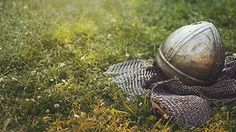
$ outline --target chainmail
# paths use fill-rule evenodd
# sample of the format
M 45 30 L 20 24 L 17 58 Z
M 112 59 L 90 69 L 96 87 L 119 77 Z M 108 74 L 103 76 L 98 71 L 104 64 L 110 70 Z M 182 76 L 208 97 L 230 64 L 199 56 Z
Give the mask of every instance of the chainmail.
M 153 59 L 145 60 L 131 60 L 116 64 L 109 67 L 105 74 L 109 74 L 113 75 L 113 82 L 117 84 L 121 89 L 131 95 L 144 95 L 149 92 L 151 93 L 150 99 L 153 107 L 153 111 L 163 115 L 164 118 L 169 119 L 171 118 L 175 123 L 183 127 L 194 126 L 200 126 L 204 124 L 212 118 L 213 112 L 210 106 L 211 102 L 218 103 L 236 103 L 236 54 L 231 53 L 227 52 L 226 55 L 224 68 L 220 76 L 215 83 L 209 86 L 191 86 L 185 85 L 176 77 L 172 78 L 168 78 L 157 65 Z

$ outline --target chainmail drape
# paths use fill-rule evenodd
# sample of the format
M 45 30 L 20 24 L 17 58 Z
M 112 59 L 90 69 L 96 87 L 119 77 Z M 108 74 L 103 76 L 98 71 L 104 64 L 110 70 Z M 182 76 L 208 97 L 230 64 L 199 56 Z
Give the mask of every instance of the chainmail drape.
M 211 102 L 232 103 L 236 103 L 236 55 L 232 53 L 226 53 L 226 56 L 224 68 L 220 76 L 217 81 L 213 84 L 209 86 L 189 86 L 185 85 L 176 78 L 177 77 L 171 78 L 166 77 L 165 75 L 157 65 L 155 61 L 151 59 L 147 60 L 134 60 L 126 61 L 121 63 L 115 64 L 109 67 L 105 74 L 109 74 L 113 75 L 113 81 L 124 91 L 131 95 L 144 95 L 148 92 L 151 92 L 151 96 L 150 98 L 154 112 L 157 112 L 161 114 L 166 118 L 170 118 L 178 124 L 183 127 L 190 126 L 199 126 L 207 122 L 212 116 L 212 111 L 209 105 Z

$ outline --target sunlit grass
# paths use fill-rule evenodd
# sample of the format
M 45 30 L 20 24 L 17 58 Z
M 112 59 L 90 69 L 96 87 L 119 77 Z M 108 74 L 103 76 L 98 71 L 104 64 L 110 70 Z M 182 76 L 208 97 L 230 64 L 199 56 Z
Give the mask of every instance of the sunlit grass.
M 93 1 L 75 0 L 3 0 L 0 3 L 0 112 L 0 130 L 5 131 L 67 131 L 71 130 L 84 131 L 161 131 L 182 130 L 169 120 L 164 120 L 159 116 L 152 113 L 151 105 L 147 97 L 134 97 L 131 99 L 106 77 L 103 74 L 107 67 L 112 64 L 135 58 L 140 58 L 144 59 L 153 58 L 159 45 L 164 41 L 169 34 L 180 26 L 203 20 L 213 22 L 218 28 L 224 40 L 227 51 L 236 51 L 236 17 L 235 0 L 218 1 L 190 0 L 162 0 L 158 1 L 152 0 L 148 1 L 142 0 L 99 0 Z M 219 106 L 213 107 L 216 111 L 216 114 L 212 120 L 202 128 L 198 128 L 186 129 L 186 131 L 192 130 L 199 131 L 232 131 L 236 128 L 235 107 L 231 106 Z
M 73 23 L 65 23 L 62 25 L 60 25 L 58 26 L 53 34 L 53 38 L 63 43 L 71 43 L 75 40 L 79 38 L 76 37 L 79 37 L 81 35 L 85 35 L 89 37 L 95 34 L 96 34 L 97 27 L 96 26 L 91 20 L 79 20 L 79 22 Z

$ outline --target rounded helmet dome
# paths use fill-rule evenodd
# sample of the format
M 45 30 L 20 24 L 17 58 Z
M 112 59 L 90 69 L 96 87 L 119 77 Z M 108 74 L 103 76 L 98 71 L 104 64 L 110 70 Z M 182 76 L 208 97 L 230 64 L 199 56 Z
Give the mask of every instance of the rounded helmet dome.
M 225 56 L 225 53 L 222 40 L 219 33 L 216 28 L 212 23 L 206 22 L 199 22 L 181 27 L 172 33 L 167 39 L 159 48 L 156 58 L 157 63 L 160 68 L 165 72 L 167 76 L 172 77 L 177 76 L 183 83 L 191 85 L 198 85 L 200 84 L 205 85 L 210 84 L 216 80 L 221 72 L 223 68 Z

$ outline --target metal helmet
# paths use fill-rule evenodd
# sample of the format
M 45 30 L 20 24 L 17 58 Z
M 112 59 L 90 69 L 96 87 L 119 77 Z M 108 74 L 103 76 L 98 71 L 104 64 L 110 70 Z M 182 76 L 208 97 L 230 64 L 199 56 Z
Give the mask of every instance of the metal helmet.
M 207 22 L 199 22 L 188 25 L 181 27 L 172 33 L 167 39 L 159 48 L 158 55 L 157 53 L 156 59 L 158 66 L 165 72 L 167 76 L 172 77 L 177 76 L 184 84 L 193 85 L 206 85 L 210 84 L 216 80 L 221 72 L 224 64 L 225 55 L 224 51 L 223 42 L 221 38 L 219 33 L 216 28 L 212 23 Z

